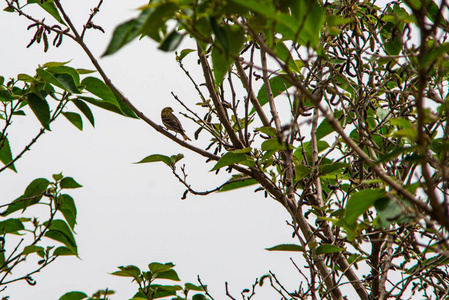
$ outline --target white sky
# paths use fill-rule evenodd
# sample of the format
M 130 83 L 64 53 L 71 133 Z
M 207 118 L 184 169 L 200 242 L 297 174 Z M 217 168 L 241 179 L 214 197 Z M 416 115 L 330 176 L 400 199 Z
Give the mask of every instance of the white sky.
M 293 290 L 300 277 L 289 260 L 294 254 L 269 252 L 263 249 L 282 243 L 296 243 L 285 221 L 290 219 L 282 207 L 272 199 L 265 199 L 262 193 L 253 194 L 255 187 L 203 197 L 189 195 L 185 201 L 180 199 L 185 189 L 162 163 L 136 165 L 132 164 L 148 155 L 158 153 L 169 155 L 183 152 L 189 181 L 195 190 L 209 190 L 225 181 L 229 175 L 222 172 L 217 176 L 208 172 L 214 163 L 204 164 L 205 159 L 182 148 L 170 140 L 158 134 L 143 122 L 122 117 L 93 107 L 96 125 L 94 130 L 84 118 L 84 131 L 80 132 L 62 116 L 51 127 L 53 131 L 45 134 L 17 164 L 18 174 L 8 171 L 0 173 L 1 203 L 6 203 L 21 195 L 29 182 L 38 177 L 51 178 L 52 174 L 61 172 L 75 179 L 85 187 L 67 192 L 76 200 L 78 211 L 77 241 L 81 260 L 71 257 L 62 257 L 34 277 L 37 286 L 30 286 L 25 282 L 12 283 L 1 296 L 9 295 L 13 299 L 57 299 L 67 292 L 77 290 L 90 294 L 99 289 L 109 288 L 118 291 L 111 299 L 128 299 L 136 292 L 137 286 L 128 279 L 109 275 L 118 266 L 133 264 L 145 271 L 149 262 L 173 262 L 182 281 L 197 284 L 196 275 L 200 276 L 216 299 L 225 299 L 224 282 L 228 281 L 231 293 L 237 298 L 242 289 L 250 288 L 256 278 L 271 270 Z M 188 79 L 176 65 L 174 53 L 164 54 L 148 38 L 133 43 L 115 55 L 99 61 L 113 81 L 137 107 L 160 124 L 160 109 L 171 105 L 177 113 L 183 109 L 170 95 L 171 90 L 187 103 L 193 105 L 199 99 Z M 0 48 L 0 75 L 9 78 L 23 72 L 33 76 L 38 65 L 51 61 L 71 61 L 71 67 L 94 69 L 81 48 L 67 38 L 60 48 L 52 48 L 43 54 L 43 44 L 34 44 L 30 49 L 26 48 L 35 30 L 25 30 L 31 23 L 16 15 L 1 11 L 0 16 L 0 27 L 3 42 Z M 147 1 L 127 0 L 105 0 L 94 22 L 105 29 L 106 34 L 92 30 L 87 32 L 86 41 L 97 56 L 103 52 L 116 25 L 138 14 L 134 9 Z M 13 153 L 18 153 L 40 129 L 40 125 L 29 110 L 27 118 L 15 118 L 9 137 Z M 97 1 L 62 1 L 79 30 Z M 192 138 L 196 126 L 179 115 L 188 135 Z M 278 298 L 267 288 L 263 288 L 256 299 Z M 40 12 L 40 17 L 52 23 L 52 17 Z M 198 68 L 189 70 L 200 79 Z M 191 54 L 192 67 L 196 65 L 196 58 Z M 205 146 L 207 140 L 193 142 Z M 295 261 L 301 265 L 298 254 Z

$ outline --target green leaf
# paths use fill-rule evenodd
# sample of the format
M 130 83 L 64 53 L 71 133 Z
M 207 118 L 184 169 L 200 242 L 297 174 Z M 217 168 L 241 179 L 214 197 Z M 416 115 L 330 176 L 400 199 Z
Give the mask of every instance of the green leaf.
M 265 16 L 270 17 L 274 17 L 276 13 L 276 11 L 272 1 L 258 0 L 231 0 L 231 1 L 240 5 L 248 8 Z
M 17 78 L 18 80 L 30 83 L 34 83 L 37 82 L 36 78 L 33 77 L 27 74 L 18 74 Z
M 45 70 L 53 74 L 58 78 L 58 75 L 70 75 L 71 78 L 67 77 L 66 81 L 68 82 L 67 85 L 73 87 L 73 89 L 77 89 L 77 87 L 80 83 L 80 78 L 79 74 L 76 69 L 68 66 L 62 65 L 64 66 L 57 66 L 49 67 Z
M 3 11 L 12 13 L 16 11 L 15 10 L 12 6 L 7 6 L 7 7 L 3 9 Z M 2 263 L 5 261 L 1 261 L 0 263 Z
M 56 68 L 61 67 L 66 65 L 71 61 L 68 61 L 64 62 L 48 62 L 42 65 L 43 68 Z
M 73 199 L 70 195 L 64 194 L 63 194 L 58 197 L 57 201 L 62 203 L 59 207 L 59 210 L 62 214 L 72 230 L 73 231 L 76 224 L 76 222 L 77 210 Z
M 81 84 L 85 86 L 86 90 L 87 90 L 96 96 L 108 102 L 116 104 L 117 103 L 114 94 L 106 84 L 101 80 L 95 77 L 87 77 L 82 80 Z
M 392 133 L 393 138 L 394 137 L 397 137 L 406 138 L 410 140 L 415 140 L 416 137 L 418 133 L 416 129 L 414 128 L 405 128 L 403 129 L 397 130 Z
M 302 246 L 294 244 L 281 244 L 270 248 L 266 248 L 265 250 L 272 251 L 288 251 L 299 252 L 303 252 L 306 250 Z
M 20 99 L 20 96 L 18 95 L 14 95 L 13 93 L 8 90 L 1 89 L 1 85 L 0 88 L 0 101 L 3 102 L 11 102 L 9 101 Z
M 71 123 L 81 131 L 83 130 L 83 124 L 81 116 L 79 114 L 72 112 L 62 112 L 62 113 L 67 119 L 70 123 Z
M 275 52 L 280 60 L 287 64 L 288 67 L 293 71 L 297 73 L 301 72 L 300 71 L 295 63 L 294 59 L 291 55 L 290 51 L 282 41 L 279 41 L 275 46 L 274 48 Z
M 37 95 L 33 93 L 28 93 L 26 97 L 26 101 L 41 124 L 46 130 L 50 130 L 49 124 L 50 122 L 50 109 L 48 103 Z
M 156 292 L 153 297 L 153 299 L 165 298 L 171 296 L 176 296 L 176 291 L 160 288 L 163 286 L 158 285 L 151 285 L 152 289 L 153 288 L 156 286 L 157 286 Z
M 18 219 L 9 219 L 2 222 L 0 222 L 0 233 L 1 235 L 9 233 L 14 233 L 25 229 L 22 222 Z
M 195 51 L 197 50 L 191 49 L 185 49 L 181 50 L 180 54 L 175 58 L 179 61 L 181 61 L 190 53 Z
M 62 172 L 58 174 L 53 174 L 52 177 L 55 181 L 59 181 L 64 177 L 62 173 Z
M 200 286 L 195 285 L 191 283 L 185 283 L 185 289 L 188 290 L 200 291 L 204 291 L 204 288 Z
M 81 75 L 90 74 L 97 72 L 96 70 L 92 70 L 80 68 L 77 68 L 76 71 L 79 72 L 77 73 Z
M 314 0 L 300 0 L 293 3 L 291 10 L 293 15 L 287 14 L 278 14 L 275 16 L 277 21 L 275 29 L 286 38 L 300 43 L 302 45 L 316 47 L 319 43 L 320 32 L 325 20 L 324 8 Z
M 158 33 L 161 29 L 165 29 L 167 19 L 174 17 L 175 12 L 179 9 L 179 4 L 175 2 L 167 1 L 168 2 L 163 1 L 157 2 L 156 6 L 150 6 L 143 11 L 146 12 L 146 18 L 142 26 L 141 31 L 142 33 L 147 35 L 159 43 L 160 39 Z
M 184 35 L 179 34 L 176 29 L 170 32 L 164 39 L 158 48 L 163 51 L 174 51 L 178 47 L 182 40 L 184 36 Z
M 139 268 L 135 266 L 131 265 L 127 265 L 129 266 L 123 266 L 117 267 L 121 270 L 111 273 L 111 275 L 126 277 L 138 278 L 140 276 L 141 272 Z
M 208 300 L 208 298 L 202 294 L 195 294 L 192 298 L 192 300 Z
M 65 25 L 64 21 L 63 20 L 59 14 L 59 12 L 53 1 L 47 1 L 43 2 L 40 0 L 28 0 L 27 3 L 29 4 L 33 3 L 37 3 L 40 6 L 54 18 L 60 23 Z
M 174 165 L 179 161 L 184 158 L 184 155 L 182 153 L 178 153 L 180 154 L 170 156 L 170 159 L 172 163 L 172 165 Z
M 275 137 L 276 135 L 276 129 L 270 126 L 264 126 L 266 127 L 262 127 L 255 129 L 258 131 L 266 134 L 271 137 Z
M 141 292 L 136 292 L 138 293 L 134 294 L 134 296 L 130 299 L 128 300 L 146 300 L 149 298 L 146 295 Z
M 320 168 L 320 176 L 322 176 L 328 174 L 333 173 L 337 171 L 341 171 L 348 166 L 348 164 L 343 162 L 337 162 L 339 163 L 334 163 L 323 165 Z
M 153 273 L 165 272 L 171 270 L 175 265 L 172 263 L 171 262 L 163 264 L 162 263 L 154 262 L 153 262 L 148 265 L 148 269 Z
M 70 74 L 64 73 L 66 74 L 53 74 L 43 69 L 37 69 L 36 71 L 38 75 L 42 80 L 58 87 L 68 92 L 76 94 L 80 94 L 81 93 L 77 87 L 75 82 L 73 78 Z
M 275 98 L 284 92 L 289 88 L 291 87 L 291 83 L 286 80 L 285 80 L 283 76 L 276 76 L 271 78 L 270 78 L 269 82 L 273 96 L 273 98 Z M 268 97 L 265 85 L 264 83 L 259 90 L 258 93 L 257 98 L 261 106 L 264 106 L 267 102 L 268 104 Z M 255 111 L 254 107 L 251 111 L 253 114 Z
M 73 75 L 66 73 L 62 73 L 64 74 L 54 74 L 54 77 L 61 83 L 65 90 L 73 94 L 80 94 L 82 93 L 78 88 L 75 82 L 75 79 L 71 76 Z
M 167 279 L 175 281 L 180 281 L 180 280 L 175 270 L 172 269 L 164 272 L 157 272 L 154 277 L 156 278 L 163 279 Z
M 139 35 L 142 29 L 142 25 L 143 25 L 147 17 L 151 14 L 152 10 L 144 10 L 138 18 L 130 20 L 116 27 L 113 33 L 112 38 L 106 50 L 102 56 L 110 55 L 116 52 L 124 46 L 129 43 Z
M 43 251 L 45 251 L 43 247 L 34 245 L 30 245 L 23 248 L 22 254 L 25 255 L 32 253 L 38 253 L 44 254 L 45 252 Z
M 385 155 L 382 155 L 377 162 L 378 163 L 380 163 L 388 161 L 394 158 L 395 158 L 401 154 L 406 153 L 410 153 L 415 151 L 416 150 L 416 146 L 412 146 L 408 147 L 401 147 L 395 148 L 390 152 Z
M 411 122 L 407 119 L 399 117 L 398 118 L 390 119 L 389 121 L 391 125 L 393 125 L 401 127 L 405 129 L 409 128 L 413 128 L 413 126 Z
M 79 96 L 78 99 L 80 99 L 84 101 L 92 104 L 103 109 L 122 115 L 124 115 L 123 111 L 121 109 L 118 104 L 119 103 L 115 103 L 98 99 L 89 97 Z
M 30 183 L 25 190 L 23 197 L 25 198 L 29 198 L 42 195 L 47 189 L 50 182 L 47 179 L 43 178 L 37 178 Z
M 216 47 L 213 47 L 212 52 L 212 57 L 213 71 L 215 83 L 218 86 L 222 83 L 228 71 L 229 71 L 233 61 L 221 50 Z
M 332 127 L 329 122 L 325 119 L 319 124 L 316 135 L 317 139 L 317 140 L 321 140 L 321 139 L 334 131 Z M 334 111 L 334 118 L 339 119 L 342 113 L 341 111 Z M 342 124 L 343 120 L 342 121 L 341 119 L 340 124 Z
M 72 177 L 64 177 L 61 181 L 60 183 L 60 187 L 64 189 L 73 189 L 82 187 L 82 185 L 81 185 L 75 181 Z
M 89 297 L 85 294 L 85 293 L 77 291 L 71 291 L 73 292 L 69 292 L 60 297 L 59 300 L 81 300 Z
M 12 155 L 12 154 L 9 142 L 6 136 L 4 136 L 1 132 L 0 135 L 0 161 L 6 165 L 12 161 L 13 160 Z M 17 171 L 15 167 L 14 164 L 11 164 L 8 168 L 14 171 L 14 172 L 18 172 Z
M 72 250 L 69 248 L 62 246 L 54 250 L 53 255 L 58 256 L 77 256 L 77 253 L 76 253 Z
M 406 211 L 405 207 L 409 206 L 411 205 L 406 202 L 394 199 L 386 198 L 386 197 L 378 200 L 373 204 L 377 212 L 377 227 L 385 228 L 389 228 L 390 224 L 402 224 L 410 221 L 415 217 Z
M 223 192 L 245 187 L 253 185 L 258 183 L 259 182 L 254 179 L 252 179 L 248 178 L 248 179 L 237 180 L 233 179 L 229 180 L 218 192 Z
M 243 153 L 228 152 L 222 156 L 211 170 L 212 171 L 213 171 L 217 170 L 223 167 L 238 163 L 240 163 L 247 160 L 251 160 L 251 157 Z
M 163 162 L 167 165 L 171 167 L 172 165 L 172 161 L 170 157 L 164 155 L 158 154 L 154 154 L 146 157 L 140 161 L 135 164 L 157 162 Z
M 344 249 L 334 245 L 330 244 L 322 244 L 316 248 L 316 255 L 331 253 L 336 253 L 344 251 Z
M 215 36 L 215 38 L 221 46 L 223 51 L 224 51 L 225 56 L 228 57 L 229 53 L 229 42 L 228 37 L 225 30 L 221 27 L 218 24 L 215 18 L 209 16 L 209 20 L 211 28 Z
M 45 234 L 45 236 L 52 239 L 60 242 L 75 253 L 77 256 L 77 246 L 72 232 L 70 228 L 66 222 L 62 220 L 52 220 L 48 230 Z M 48 226 L 48 221 L 43 224 Z
M 94 98 L 81 96 L 77 98 L 102 108 L 119 114 L 128 117 L 137 118 L 133 111 L 124 103 L 122 99 L 111 90 L 104 82 L 97 78 L 93 77 L 86 77 L 82 82 L 83 85 L 85 85 L 87 90 L 93 94 L 99 97 L 104 101 L 99 100 Z
M 295 178 L 297 181 L 302 179 L 309 174 L 310 174 L 311 170 L 312 169 L 304 165 L 300 164 L 296 165 L 295 166 Z
M 118 105 L 121 111 L 123 112 L 122 115 L 127 117 L 134 118 L 138 119 L 137 115 L 133 112 L 131 108 L 126 105 L 119 95 L 114 93 L 114 95 L 116 99 L 116 103 L 118 103 Z
M 273 150 L 277 151 L 282 150 L 294 149 L 295 147 L 284 142 L 280 142 L 277 138 L 273 138 L 263 142 L 261 146 L 262 151 L 266 151 Z
M 34 180 L 29 184 L 25 190 L 24 195 L 13 201 L 4 212 L 1 213 L 2 216 L 6 216 L 16 211 L 20 210 L 24 210 L 28 207 L 38 203 L 42 197 L 43 193 L 47 190 L 49 183 L 48 179 L 43 178 L 39 178 Z
M 349 199 L 346 205 L 345 210 L 345 215 L 344 219 L 345 223 L 351 227 L 355 226 L 356 223 L 359 216 L 366 212 L 370 207 L 372 207 L 377 200 L 387 197 L 387 195 L 384 189 L 366 189 L 353 194 Z
M 71 99 L 71 100 L 75 105 L 83 114 L 89 121 L 92 125 L 93 127 L 95 126 L 94 117 L 92 112 L 86 103 L 78 99 Z

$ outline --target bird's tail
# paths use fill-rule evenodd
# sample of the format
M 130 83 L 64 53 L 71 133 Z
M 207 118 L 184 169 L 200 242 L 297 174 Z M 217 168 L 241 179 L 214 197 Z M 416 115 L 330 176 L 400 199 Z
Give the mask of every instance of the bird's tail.
M 192 141 L 191 140 L 183 131 L 181 134 L 185 142 L 187 139 L 188 141 Z

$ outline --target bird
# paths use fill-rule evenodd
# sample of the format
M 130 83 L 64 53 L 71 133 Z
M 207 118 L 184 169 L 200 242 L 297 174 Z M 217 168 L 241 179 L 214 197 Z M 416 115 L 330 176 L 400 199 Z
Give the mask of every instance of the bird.
M 161 112 L 161 117 L 163 125 L 169 130 L 171 130 L 182 135 L 183 139 L 186 140 L 191 141 L 191 139 L 185 134 L 185 130 L 183 129 L 181 124 L 179 120 L 173 113 L 173 109 L 170 107 L 165 107 Z

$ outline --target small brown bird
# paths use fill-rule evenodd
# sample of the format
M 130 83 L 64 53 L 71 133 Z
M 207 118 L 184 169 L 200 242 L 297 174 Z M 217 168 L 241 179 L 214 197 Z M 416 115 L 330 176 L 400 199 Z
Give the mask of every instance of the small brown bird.
M 173 109 L 170 107 L 165 107 L 161 112 L 161 118 L 164 125 L 168 130 L 171 130 L 182 135 L 183 139 L 186 140 L 191 141 L 191 139 L 185 134 L 185 130 L 183 129 L 181 124 L 179 120 L 173 113 Z

